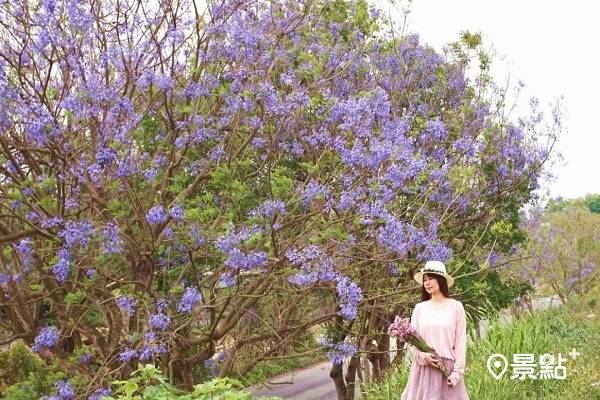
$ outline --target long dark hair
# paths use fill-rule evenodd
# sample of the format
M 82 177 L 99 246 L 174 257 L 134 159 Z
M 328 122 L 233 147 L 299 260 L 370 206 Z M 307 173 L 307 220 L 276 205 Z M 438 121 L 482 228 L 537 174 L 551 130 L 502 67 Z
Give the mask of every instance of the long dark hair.
M 423 276 L 427 275 L 428 277 L 433 278 L 438 282 L 440 291 L 446 298 L 450 297 L 447 283 L 446 278 L 440 275 L 436 274 L 429 274 L 425 273 Z M 426 291 L 424 287 L 423 282 L 421 282 L 422 286 L 421 287 L 421 297 L 422 301 L 426 301 L 431 299 L 431 295 Z

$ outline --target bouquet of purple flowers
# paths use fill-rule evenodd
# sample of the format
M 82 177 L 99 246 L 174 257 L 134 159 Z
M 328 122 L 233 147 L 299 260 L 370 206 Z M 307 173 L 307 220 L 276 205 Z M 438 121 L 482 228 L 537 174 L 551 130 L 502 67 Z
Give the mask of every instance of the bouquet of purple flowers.
M 450 377 L 447 370 L 439 356 L 418 334 L 415 327 L 410 324 L 410 319 L 406 318 L 403 319 L 396 315 L 394 322 L 388 327 L 388 334 L 391 336 L 396 337 L 402 342 L 408 343 L 414 346 L 419 350 L 423 352 L 427 352 L 433 354 L 435 358 L 439 361 L 439 368 L 442 374 L 446 378 Z

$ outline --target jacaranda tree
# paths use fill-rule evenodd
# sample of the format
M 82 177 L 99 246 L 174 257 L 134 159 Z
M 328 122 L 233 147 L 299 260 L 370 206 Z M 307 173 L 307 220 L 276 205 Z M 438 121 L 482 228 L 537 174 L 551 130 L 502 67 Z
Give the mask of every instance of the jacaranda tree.
M 445 57 L 420 44 L 416 36 L 397 36 L 386 30 L 383 19 L 363 1 L 297 0 L 152 1 L 132 0 L 17 0 L 0 4 L 0 241 L 2 245 L 0 278 L 3 343 L 22 339 L 48 361 L 53 360 L 79 379 L 75 388 L 59 381 L 59 391 L 91 394 L 118 376 L 128 376 L 138 361 L 158 363 L 169 378 L 189 388 L 199 379 L 197 365 L 205 366 L 217 376 L 249 372 L 258 362 L 280 352 L 314 325 L 329 327 L 321 342 L 333 361 L 332 373 L 341 399 L 353 385 L 359 351 L 369 351 L 375 366 L 387 366 L 385 331 L 390 317 L 408 304 L 402 294 L 410 289 L 412 272 L 427 259 L 437 259 L 464 273 L 477 270 L 476 256 L 488 251 L 509 251 L 511 242 L 519 241 L 518 208 L 530 199 L 552 142 L 540 141 L 557 127 L 543 127 L 537 115 L 513 124 L 505 119 L 504 102 L 494 100 L 485 54 L 478 54 L 483 73 L 475 80 L 467 79 L 470 58 L 478 52 L 478 36 L 466 34 Z M 350 373 L 343 379 L 341 365 L 346 356 L 352 357 Z M 380 351 L 370 351 L 374 338 Z

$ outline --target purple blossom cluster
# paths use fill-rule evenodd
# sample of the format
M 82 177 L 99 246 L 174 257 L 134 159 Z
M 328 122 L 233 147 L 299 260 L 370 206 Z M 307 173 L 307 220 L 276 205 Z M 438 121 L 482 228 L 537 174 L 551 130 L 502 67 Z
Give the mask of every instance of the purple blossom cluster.
M 53 327 L 45 327 L 40 330 L 39 334 L 35 338 L 32 348 L 33 351 L 38 352 L 44 349 L 48 349 L 53 347 L 58 341 L 60 336 L 57 328 Z
M 223 273 L 219 278 L 218 285 L 221 287 L 231 287 L 236 285 L 237 283 L 237 277 L 232 274 L 228 272 L 227 273 Z
M 180 303 L 178 307 L 178 311 L 182 313 L 191 313 L 195 306 L 200 303 L 203 299 L 201 294 L 199 290 L 195 287 L 187 287 L 183 295 Z
M 118 177 L 123 178 L 130 176 L 136 173 L 137 171 L 136 165 L 134 163 L 130 158 L 126 158 L 119 161 L 118 165 L 117 174 Z
M 182 206 L 180 205 L 175 205 L 170 209 L 169 213 L 171 217 L 177 220 L 181 220 L 184 216 L 184 210 Z
M 311 180 L 301 192 L 301 196 L 302 200 L 304 206 L 307 206 L 311 204 L 313 200 L 321 196 L 326 197 L 330 195 L 330 190 L 323 185 L 313 180 Z
M 152 342 L 142 345 L 139 351 L 139 360 L 143 362 L 150 360 L 155 357 L 163 353 L 167 353 L 167 349 L 165 345 L 161 343 Z
M 138 356 L 137 351 L 132 349 L 126 349 L 119 354 L 119 360 L 122 362 L 127 362 L 136 359 Z
M 316 245 L 309 245 L 301 251 L 293 248 L 289 249 L 286 253 L 287 259 L 294 265 L 300 266 L 301 271 L 288 279 L 292 283 L 301 286 L 306 286 L 315 283 L 319 281 L 324 282 L 334 281 L 338 279 L 339 275 L 334 269 L 334 264 L 333 259 L 326 254 Z
M 149 326 L 154 329 L 161 331 L 165 331 L 169 329 L 171 324 L 171 317 L 162 313 L 156 314 L 151 314 L 148 320 Z
M 356 318 L 358 306 L 362 298 L 362 289 L 354 282 L 352 282 L 350 278 L 346 276 L 340 276 L 337 280 L 336 288 L 339 300 L 340 308 L 341 310 L 337 313 L 347 319 L 352 320 Z
M 255 209 L 250 212 L 250 216 L 258 216 L 272 218 L 277 214 L 281 215 L 285 215 L 285 202 L 281 200 L 267 200 L 262 203 Z
M 226 356 L 226 351 L 222 351 L 217 353 L 210 358 L 204 361 L 204 366 L 208 369 L 211 376 L 216 377 L 218 374 L 219 369 Z
M 167 221 L 168 217 L 163 206 L 161 205 L 156 205 L 150 209 L 146 215 L 146 220 L 152 225 L 156 225 L 161 224 Z
M 96 161 L 101 168 L 103 168 L 109 165 L 114 162 L 117 157 L 117 152 L 113 149 L 107 146 L 102 146 L 96 153 Z
M 94 231 L 92 224 L 88 221 L 70 221 L 65 224 L 65 228 L 59 232 L 59 236 L 63 238 L 65 243 L 65 247 L 70 249 L 76 245 L 79 245 L 84 248 L 87 247 Z
M 130 317 L 135 314 L 135 304 L 136 302 L 134 298 L 130 296 L 119 296 L 116 301 L 118 306 L 123 310 L 127 312 L 127 313 Z
M 86 352 L 79 357 L 79 363 L 82 364 L 87 364 L 91 361 L 93 357 L 92 353 L 88 352 Z
M 353 357 L 357 353 L 358 349 L 357 345 L 346 341 L 335 343 L 326 338 L 319 339 L 319 343 L 323 346 L 328 349 L 327 354 L 331 362 L 335 365 L 342 365 L 345 357 Z
M 101 244 L 101 249 L 103 254 L 117 254 L 122 252 L 123 248 L 123 241 L 122 241 L 118 226 L 115 222 L 111 222 L 102 230 L 101 235 L 102 239 Z
M 51 268 L 56 278 L 59 283 L 63 283 L 67 281 L 70 270 L 71 264 L 71 254 L 68 248 L 63 247 L 58 250 L 58 262 Z
M 204 236 L 200 233 L 200 231 L 197 226 L 192 226 L 189 230 L 189 238 L 193 243 L 195 246 L 199 247 L 205 244 L 206 240 Z
M 93 393 L 93 394 L 88 397 L 88 400 L 101 400 L 102 397 L 108 397 L 112 395 L 112 391 L 110 388 L 102 387 L 98 389 Z
M 317 282 L 335 282 L 337 295 L 340 308 L 338 314 L 347 319 L 352 320 L 356 318 L 358 306 L 362 298 L 362 289 L 347 276 L 341 274 L 334 269 L 334 263 L 332 258 L 326 254 L 317 245 L 310 245 L 301 251 L 292 248 L 286 252 L 286 256 L 290 262 L 294 265 L 300 266 L 301 271 L 290 277 L 289 282 L 299 286 L 305 286 L 313 284 Z
M 217 238 L 215 245 L 220 252 L 226 255 L 225 265 L 234 270 L 249 270 L 259 268 L 265 266 L 268 261 L 265 251 L 244 251 L 241 247 L 244 242 L 261 232 L 260 228 L 256 227 L 250 229 L 245 227 L 236 232 L 231 226 L 226 235 Z
M 18 242 L 15 248 L 18 254 L 25 269 L 29 269 L 33 264 L 34 260 L 33 256 L 32 241 L 30 238 L 25 238 Z
M 57 393 L 58 394 L 46 397 L 47 400 L 75 400 L 75 392 L 69 382 L 65 380 L 58 380 L 54 385 L 57 390 Z
M 63 223 L 63 219 L 59 217 L 51 217 L 43 220 L 42 220 L 40 224 L 42 228 L 46 229 L 53 228 Z

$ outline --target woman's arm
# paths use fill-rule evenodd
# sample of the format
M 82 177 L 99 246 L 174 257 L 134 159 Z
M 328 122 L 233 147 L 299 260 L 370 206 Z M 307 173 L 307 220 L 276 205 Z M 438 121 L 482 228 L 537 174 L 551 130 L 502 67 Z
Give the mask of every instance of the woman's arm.
M 466 331 L 466 317 L 463 305 L 459 302 L 459 310 L 457 310 L 456 321 L 455 341 L 453 347 L 456 357 L 454 361 L 454 369 L 449 378 L 454 387 L 462 379 L 465 371 L 466 353 L 466 344 L 467 340 Z

